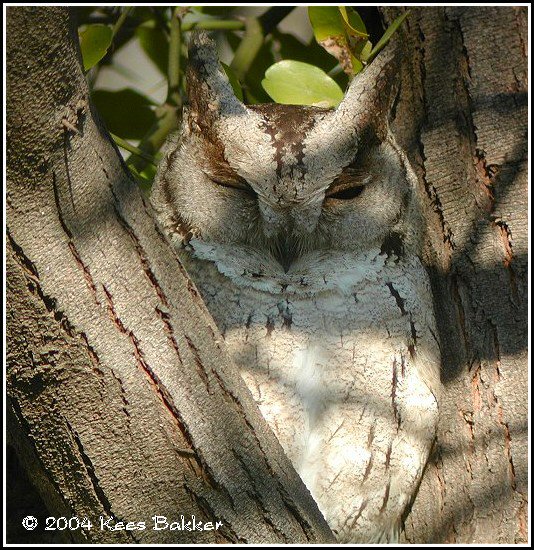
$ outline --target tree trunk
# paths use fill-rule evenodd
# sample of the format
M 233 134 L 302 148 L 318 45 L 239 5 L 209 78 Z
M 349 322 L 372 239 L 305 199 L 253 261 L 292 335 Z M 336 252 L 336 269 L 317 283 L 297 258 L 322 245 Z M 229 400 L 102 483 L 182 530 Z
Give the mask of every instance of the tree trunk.
M 495 7 L 414 8 L 398 38 L 404 52 L 402 86 L 395 119 L 396 134 L 418 169 L 422 195 L 426 203 L 429 236 L 426 259 L 431 272 L 441 344 L 443 394 L 440 407 L 440 423 L 436 447 L 405 527 L 408 542 L 502 543 L 527 542 L 527 440 L 528 358 L 527 308 L 528 284 L 527 261 L 528 239 L 527 142 L 527 8 Z M 400 8 L 384 9 L 387 21 L 400 14 Z
M 68 539 L 77 542 L 279 542 L 323 542 L 333 540 L 325 521 L 264 420 L 234 366 L 229 363 L 219 333 L 173 251 L 157 227 L 148 204 L 129 177 L 117 151 L 93 112 L 81 66 L 75 22 L 66 8 L 7 8 L 8 128 L 7 249 L 7 383 L 12 443 L 53 516 L 90 518 L 93 528 L 65 530 Z M 194 531 L 152 530 L 152 515 L 166 516 L 169 522 L 196 517 L 197 522 L 223 522 L 218 530 Z M 114 522 L 146 522 L 145 530 L 101 530 L 98 517 Z
M 131 182 L 91 107 L 80 66 L 75 29 L 64 8 L 8 8 L 8 251 L 8 388 L 13 443 L 53 514 L 142 521 L 156 514 L 179 520 L 179 514 L 225 523 L 218 532 L 120 531 L 68 531 L 71 540 L 98 542 L 320 541 L 330 536 L 322 518 L 259 413 L 219 343 L 218 332 L 171 249 L 155 226 L 150 209 Z M 403 50 L 401 91 L 392 128 L 417 169 L 428 222 L 427 263 L 431 273 L 443 356 L 441 418 L 436 447 L 405 525 L 406 542 L 527 542 L 527 63 L 527 8 L 440 8 L 413 8 L 397 39 Z M 383 8 L 385 20 L 392 20 L 402 9 Z

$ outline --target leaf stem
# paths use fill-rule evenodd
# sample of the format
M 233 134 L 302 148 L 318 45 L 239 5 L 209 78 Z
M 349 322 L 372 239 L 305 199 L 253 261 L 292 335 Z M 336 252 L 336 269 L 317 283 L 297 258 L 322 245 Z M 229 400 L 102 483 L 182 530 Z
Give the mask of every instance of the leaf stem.
M 327 74 L 331 77 L 335 76 L 340 73 L 343 72 L 343 69 L 340 64 L 338 64 L 332 68 Z
M 152 155 L 160 149 L 169 133 L 178 127 L 181 110 L 175 106 L 165 103 L 155 111 L 159 115 L 157 120 L 144 136 L 139 145 L 139 150 L 153 159 Z M 138 156 L 136 157 L 130 157 L 127 161 L 127 165 L 133 165 L 138 171 L 142 171 L 146 166 L 147 157 Z
M 250 17 L 245 20 L 245 33 L 238 47 L 235 52 L 234 57 L 230 65 L 231 68 L 239 80 L 242 81 L 247 73 L 263 43 L 264 37 L 262 28 L 258 19 L 254 17 Z
M 192 22 L 184 23 L 182 26 L 182 31 L 185 32 L 190 31 L 195 29 L 212 30 L 242 30 L 245 26 L 245 22 L 237 20 L 206 20 L 204 21 Z
M 182 31 L 185 32 L 195 29 L 212 30 L 241 30 L 245 28 L 245 21 L 239 20 L 220 20 L 215 19 L 193 22 L 187 22 L 182 25 Z M 294 8 L 293 6 L 277 6 L 269 9 L 258 18 L 263 31 L 264 35 L 268 34 L 277 26 L 279 22 L 287 16 Z
M 118 146 L 127 151 L 155 165 L 157 164 L 157 160 L 151 155 L 145 152 L 134 146 L 128 142 L 112 133 L 110 133 L 112 138 Z
M 133 9 L 133 7 L 129 6 L 127 6 L 123 8 L 119 17 L 115 23 L 112 28 L 112 38 L 114 38 L 122 26 L 129 14 Z

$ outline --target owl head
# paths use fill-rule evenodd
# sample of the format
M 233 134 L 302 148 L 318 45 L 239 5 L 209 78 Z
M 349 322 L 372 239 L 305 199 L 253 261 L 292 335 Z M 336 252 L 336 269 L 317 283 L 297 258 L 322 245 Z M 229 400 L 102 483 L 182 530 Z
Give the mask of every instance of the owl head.
M 333 250 L 357 252 L 372 249 L 394 249 L 399 256 L 403 250 L 418 248 L 416 211 L 415 176 L 405 157 L 389 131 L 388 118 L 392 103 L 396 68 L 394 51 L 390 45 L 353 81 L 337 109 L 275 104 L 246 106 L 237 99 L 218 60 L 214 42 L 206 33 L 199 32 L 191 38 L 187 74 L 188 105 L 184 110 L 181 131 L 169 141 L 156 181 L 151 199 L 166 229 L 172 234 L 186 240 L 192 236 L 205 242 L 245 249 L 269 256 L 287 272 L 295 261 L 313 250 Z

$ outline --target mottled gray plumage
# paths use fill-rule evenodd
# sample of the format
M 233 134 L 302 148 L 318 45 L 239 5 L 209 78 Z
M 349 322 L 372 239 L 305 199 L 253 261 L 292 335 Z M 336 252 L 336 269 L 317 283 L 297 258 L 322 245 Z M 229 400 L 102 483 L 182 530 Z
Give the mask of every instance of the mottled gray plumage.
M 220 66 L 212 42 L 201 32 L 192 39 L 187 77 L 189 102 L 180 133 L 169 140 L 151 197 L 160 221 L 177 248 L 186 269 L 198 287 L 258 405 L 340 542 L 383 542 L 397 539 L 404 512 L 415 494 L 434 436 L 437 422 L 440 360 L 429 280 L 419 258 L 422 235 L 414 172 L 388 129 L 394 66 L 392 49 L 387 49 L 354 80 L 338 109 L 279 105 L 244 106 L 236 99 Z

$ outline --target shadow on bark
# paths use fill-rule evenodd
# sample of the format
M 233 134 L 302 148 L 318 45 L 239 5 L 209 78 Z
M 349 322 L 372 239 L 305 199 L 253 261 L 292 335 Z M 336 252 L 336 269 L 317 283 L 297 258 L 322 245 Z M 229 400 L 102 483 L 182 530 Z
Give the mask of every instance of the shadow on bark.
M 64 544 L 73 542 L 68 536 L 70 530 L 60 531 L 45 531 L 45 520 L 50 514 L 48 509 L 37 490 L 33 486 L 18 459 L 15 451 L 9 444 L 6 449 L 6 543 L 11 544 Z M 22 525 L 22 519 L 28 516 L 34 516 L 38 521 L 38 527 L 33 530 L 26 530 Z
M 442 348 L 442 381 L 446 384 L 456 378 L 476 361 L 489 360 L 499 360 L 501 356 L 518 354 L 527 350 L 528 342 L 527 316 L 528 312 L 528 280 L 527 276 L 528 258 L 526 254 L 514 255 L 511 243 L 508 257 L 504 248 L 501 261 L 491 266 L 479 266 L 473 258 L 484 238 L 483 233 L 496 230 L 507 231 L 506 221 L 501 221 L 498 214 L 500 205 L 504 203 L 510 194 L 517 192 L 518 177 L 526 162 L 527 139 L 511 155 L 512 160 L 500 166 L 492 184 L 494 202 L 490 212 L 479 211 L 473 218 L 471 237 L 463 250 L 454 250 L 450 273 L 443 273 L 435 267 L 430 269 L 436 306 L 440 313 L 436 317 Z M 489 355 L 487 346 L 476 346 L 475 337 L 482 327 L 491 332 L 493 354 Z M 507 324 L 514 325 L 514 331 L 510 333 L 520 336 L 512 339 L 504 330 L 501 339 L 494 334 L 503 320 L 505 329 Z M 474 297 L 479 311 L 466 311 L 470 306 L 469 296 Z M 477 324 L 469 327 L 466 323 L 476 318 Z

